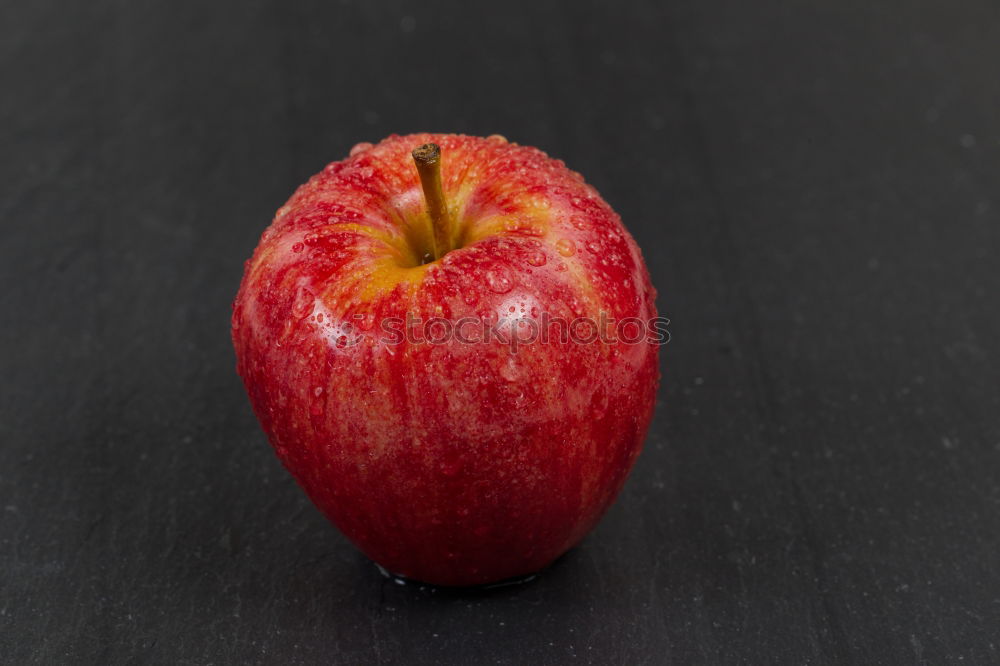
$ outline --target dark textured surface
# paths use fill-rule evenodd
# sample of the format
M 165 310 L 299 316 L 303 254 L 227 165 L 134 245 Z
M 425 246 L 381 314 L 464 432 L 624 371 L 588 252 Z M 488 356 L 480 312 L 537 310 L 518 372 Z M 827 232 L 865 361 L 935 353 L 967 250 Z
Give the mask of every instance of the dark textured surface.
M 0 5 L 0 659 L 11 664 L 563 663 L 993 664 L 1000 662 L 1000 115 L 1000 10 L 989 1 L 877 3 L 672 0 L 627 5 L 509 1 L 490 6 L 384 3 L 7 2 Z M 586 542 L 531 584 L 481 594 L 437 591 L 387 582 L 312 507 L 277 462 L 254 419 L 233 368 L 227 317 L 243 264 L 271 216 L 297 184 L 358 141 L 424 129 L 504 135 L 543 148 L 585 174 L 618 210 L 643 248 L 672 330 L 660 403 L 644 454 L 619 501 Z

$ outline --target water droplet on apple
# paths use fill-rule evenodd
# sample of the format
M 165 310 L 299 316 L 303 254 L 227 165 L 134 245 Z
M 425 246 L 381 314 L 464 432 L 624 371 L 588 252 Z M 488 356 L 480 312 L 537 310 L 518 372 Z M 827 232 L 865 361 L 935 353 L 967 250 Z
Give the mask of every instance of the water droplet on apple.
M 310 315 L 313 310 L 315 302 L 315 297 L 309 289 L 302 287 L 297 292 L 292 308 L 292 313 L 294 317 L 302 319 Z
M 302 242 L 297 242 L 293 244 L 291 248 L 294 253 L 298 253 L 302 251 L 304 246 Z
M 498 315 L 496 311 L 491 309 L 484 309 L 477 313 L 480 320 L 486 324 L 491 326 L 498 321 Z
M 582 216 L 578 215 L 574 215 L 571 219 L 571 224 L 577 229 L 582 230 L 586 229 L 587 225 L 586 219 Z
M 316 397 L 318 397 L 322 395 L 323 391 L 323 387 L 322 386 L 318 386 L 314 388 L 313 393 Z
M 508 140 L 503 135 L 497 134 L 493 134 L 487 137 L 488 140 L 495 141 L 503 143 L 507 143 Z
M 366 142 L 359 142 L 352 147 L 348 155 L 352 157 L 360 153 L 364 152 L 372 148 L 373 144 Z
M 463 300 L 466 304 L 471 306 L 476 304 L 479 300 L 479 296 L 478 292 L 474 289 L 470 287 L 470 288 L 465 289 L 462 296 Z
M 513 287 L 513 282 L 502 268 L 495 268 L 487 271 L 485 278 L 488 288 L 495 293 L 501 294 L 509 292 Z
M 563 238 L 557 241 L 555 245 L 559 254 L 565 257 L 573 256 L 576 252 L 576 248 L 575 244 L 571 239 Z
M 539 267 L 543 266 L 547 262 L 547 258 L 544 252 L 539 251 L 535 251 L 529 253 L 527 257 L 527 263 L 533 266 Z
M 599 254 L 601 251 L 601 245 L 595 241 L 588 241 L 586 245 L 587 250 L 595 254 Z

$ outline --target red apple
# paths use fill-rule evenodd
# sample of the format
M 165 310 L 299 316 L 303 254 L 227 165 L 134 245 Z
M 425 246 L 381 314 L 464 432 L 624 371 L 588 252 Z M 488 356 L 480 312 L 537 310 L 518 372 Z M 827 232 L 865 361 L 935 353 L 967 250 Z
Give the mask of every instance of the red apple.
M 639 249 L 609 205 L 579 175 L 537 149 L 510 143 L 503 138 L 418 133 L 355 146 L 347 159 L 331 164 L 301 187 L 277 213 L 249 262 L 233 308 L 232 335 L 241 374 L 256 414 L 279 457 L 317 506 L 369 557 L 395 574 L 439 585 L 482 584 L 536 572 L 573 546 L 593 527 L 618 493 L 640 450 L 650 420 L 659 376 L 657 339 L 633 333 L 656 316 L 653 290 Z M 576 321 L 568 340 L 564 328 Z

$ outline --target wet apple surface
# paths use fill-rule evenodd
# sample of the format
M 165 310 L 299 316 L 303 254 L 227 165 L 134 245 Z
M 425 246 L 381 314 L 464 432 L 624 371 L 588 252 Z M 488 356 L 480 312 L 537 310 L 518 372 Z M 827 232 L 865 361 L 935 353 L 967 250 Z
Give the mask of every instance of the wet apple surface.
M 580 176 L 538 150 L 491 137 L 419 134 L 356 146 L 347 159 L 331 164 L 301 187 L 278 212 L 246 268 L 231 320 L 239 368 L 255 411 L 279 457 L 322 511 L 372 559 L 396 574 L 446 586 L 480 584 L 534 572 L 570 548 L 590 530 L 618 493 L 640 450 L 650 420 L 658 378 L 658 344 L 645 336 L 590 336 L 596 325 L 620 334 L 622 320 L 641 325 L 655 318 L 654 292 L 638 248 L 616 214 Z M 425 144 L 440 146 L 440 220 L 434 220 L 433 185 L 422 188 L 412 151 Z

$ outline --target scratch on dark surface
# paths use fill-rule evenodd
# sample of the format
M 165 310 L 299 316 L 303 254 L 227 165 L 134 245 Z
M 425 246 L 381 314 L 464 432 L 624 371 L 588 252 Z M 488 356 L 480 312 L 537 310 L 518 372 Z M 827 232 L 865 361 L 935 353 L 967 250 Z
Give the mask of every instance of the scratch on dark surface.
M 917 664 L 926 664 L 923 653 L 923 647 L 921 642 L 915 634 L 911 634 L 910 639 L 914 654 L 914 658 Z

